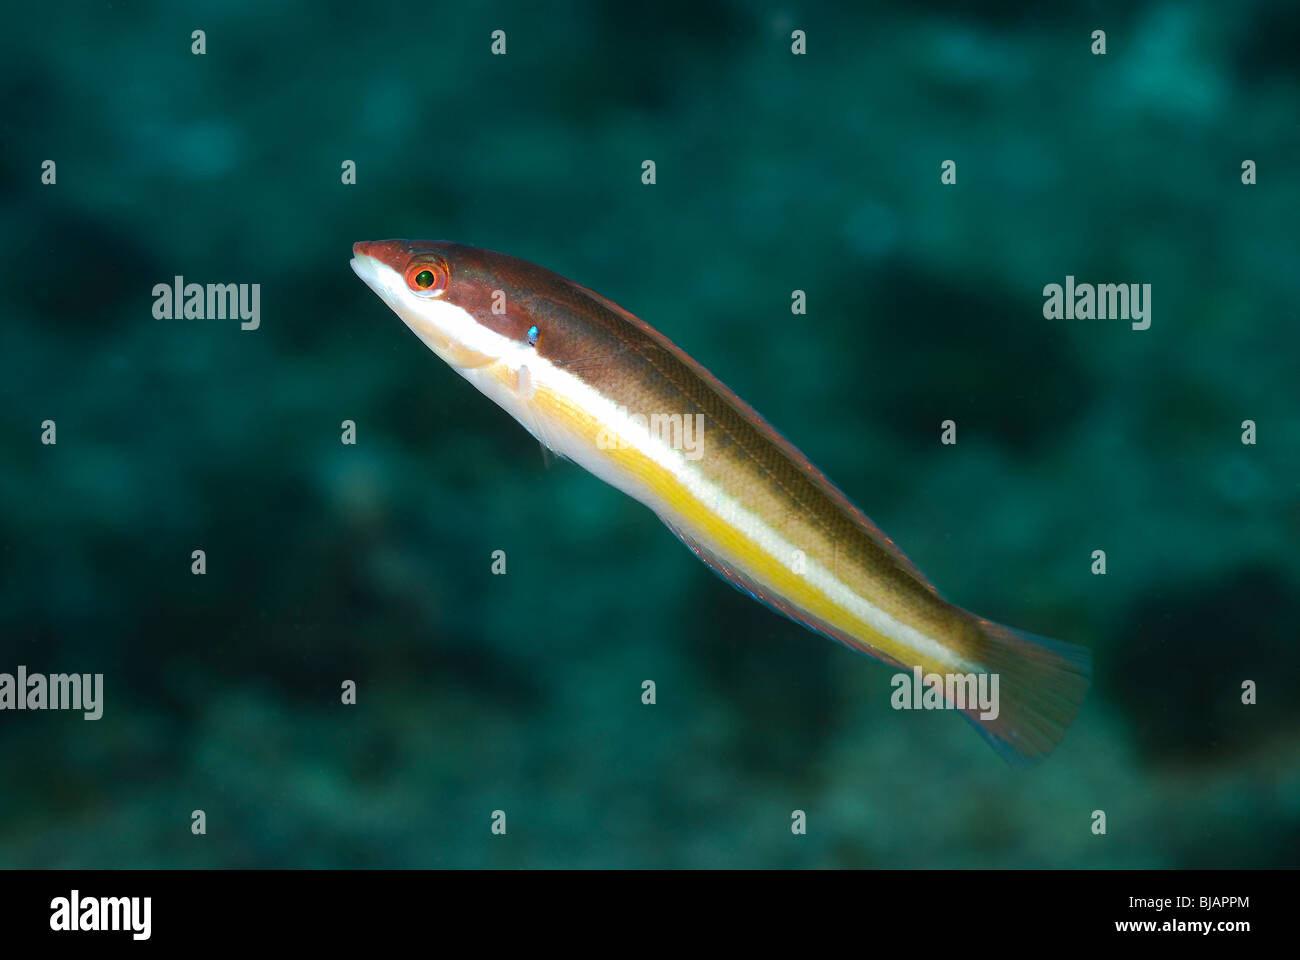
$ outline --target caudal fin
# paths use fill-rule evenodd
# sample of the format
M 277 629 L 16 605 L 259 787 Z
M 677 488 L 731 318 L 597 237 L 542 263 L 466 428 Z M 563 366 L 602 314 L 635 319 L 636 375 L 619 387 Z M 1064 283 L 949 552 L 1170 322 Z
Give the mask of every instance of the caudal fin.
M 998 716 L 981 720 L 979 708 L 962 711 L 996 751 L 1012 764 L 1031 764 L 1040 761 L 1055 748 L 1078 713 L 1089 685 L 1091 670 L 1091 653 L 1083 647 L 1026 633 L 976 617 L 980 637 L 976 644 L 975 658 L 986 672 L 999 675 Z

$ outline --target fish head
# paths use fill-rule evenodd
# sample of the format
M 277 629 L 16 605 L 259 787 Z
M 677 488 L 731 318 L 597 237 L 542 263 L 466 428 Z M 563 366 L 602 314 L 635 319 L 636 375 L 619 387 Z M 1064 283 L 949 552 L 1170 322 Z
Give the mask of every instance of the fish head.
M 519 275 L 528 265 L 502 254 L 452 242 L 437 241 L 386 240 L 357 242 L 353 247 L 352 268 L 429 348 L 456 370 L 464 371 L 486 367 L 514 356 L 536 343 L 537 330 L 524 311 L 510 308 L 519 297 L 526 296 L 527 278 Z

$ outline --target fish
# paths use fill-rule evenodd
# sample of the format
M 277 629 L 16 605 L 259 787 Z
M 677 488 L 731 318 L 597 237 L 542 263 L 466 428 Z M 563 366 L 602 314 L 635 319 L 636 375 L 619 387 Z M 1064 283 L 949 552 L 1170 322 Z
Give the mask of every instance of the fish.
M 914 674 L 942 704 L 961 713 L 1003 758 L 1014 764 L 1035 764 L 1054 750 L 1082 706 L 1091 675 L 1090 652 L 1084 647 L 1019 631 L 978 616 L 945 600 L 915 564 L 836 485 L 758 413 L 658 330 L 612 301 L 552 271 L 506 254 L 448 241 L 386 240 L 354 243 L 351 268 L 434 354 L 515 419 L 544 446 L 648 507 L 705 564 L 728 583 L 791 620 L 852 649 Z M 990 678 L 997 702 L 992 709 L 963 694 L 965 682 Z

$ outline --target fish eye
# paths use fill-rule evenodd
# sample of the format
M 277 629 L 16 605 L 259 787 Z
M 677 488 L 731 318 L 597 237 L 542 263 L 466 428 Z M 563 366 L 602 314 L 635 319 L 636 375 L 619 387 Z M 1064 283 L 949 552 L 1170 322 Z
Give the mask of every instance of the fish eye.
M 418 296 L 429 298 L 440 296 L 447 288 L 447 271 L 443 265 L 434 261 L 417 259 L 408 266 L 405 279 L 410 290 Z
M 539 331 L 537 325 L 531 325 L 527 331 L 526 336 L 527 341 L 530 346 L 536 346 L 539 336 Z

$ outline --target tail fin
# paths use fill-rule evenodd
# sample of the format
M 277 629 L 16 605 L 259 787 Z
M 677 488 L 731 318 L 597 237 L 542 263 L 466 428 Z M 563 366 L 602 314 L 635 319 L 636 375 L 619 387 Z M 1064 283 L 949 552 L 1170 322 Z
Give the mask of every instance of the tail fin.
M 1069 643 L 1032 635 L 980 618 L 974 618 L 980 633 L 974 656 L 986 671 L 999 677 L 999 712 L 995 718 L 981 720 L 979 708 L 962 711 L 993 748 L 1011 764 L 1032 764 L 1044 759 L 1059 742 L 1079 711 L 1089 685 L 1092 656 L 1087 649 Z

